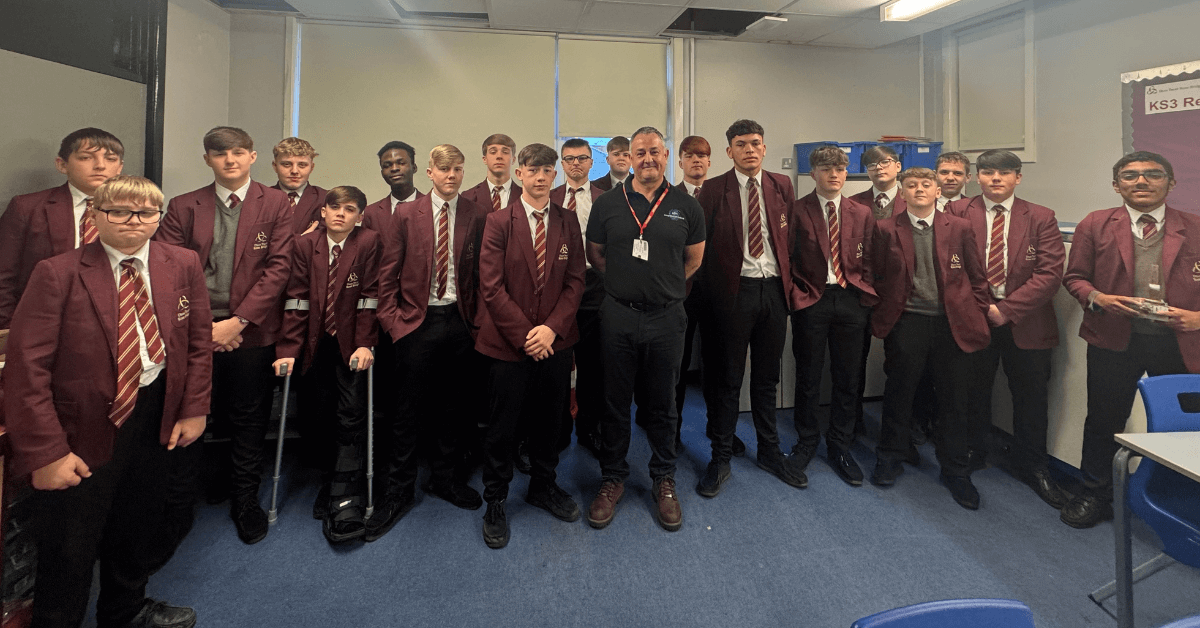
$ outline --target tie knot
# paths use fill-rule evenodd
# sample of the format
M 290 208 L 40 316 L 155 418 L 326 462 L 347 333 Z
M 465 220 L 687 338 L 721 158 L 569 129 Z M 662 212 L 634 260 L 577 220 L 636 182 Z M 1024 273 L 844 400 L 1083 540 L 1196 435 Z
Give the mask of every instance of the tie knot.
M 1007 210 L 1006 209 L 1003 205 L 998 204 L 993 207 L 993 211 L 997 212 L 998 213 L 1003 213 Z
M 126 258 L 120 262 L 120 266 L 123 272 L 127 273 L 132 275 L 136 273 L 136 269 L 134 265 L 134 258 Z
M 241 200 L 236 193 L 229 195 L 227 202 L 227 206 L 230 208 L 237 206 L 241 201 Z
M 531 211 L 531 213 L 538 221 L 542 221 L 547 210 L 543 209 L 544 210 L 537 211 L 539 210 Z
M 1157 221 L 1155 217 L 1149 214 L 1144 214 L 1138 218 L 1138 222 L 1142 224 L 1155 224 Z
M 881 205 L 887 199 L 887 195 L 884 193 L 879 193 L 875 198 L 876 203 L 880 203 Z
M 923 229 L 927 228 L 929 225 L 925 219 L 919 219 L 917 222 L 918 226 Z
M 826 209 L 829 214 L 834 214 L 836 208 L 834 202 L 830 201 L 827 201 L 826 205 Z
M 85 199 L 85 206 L 87 210 L 89 210 L 93 209 L 93 202 L 94 204 L 93 198 L 89 197 Z
M 754 188 L 757 186 L 757 182 L 755 178 L 748 178 L 747 183 L 747 187 L 750 188 Z
M 450 206 L 449 202 L 444 202 L 441 208 L 441 211 L 445 212 L 449 212 Z
M 332 254 L 335 258 L 339 257 L 342 250 L 342 249 L 341 245 L 335 245 L 332 249 Z
M 502 186 L 494 186 L 492 192 L 497 195 L 502 191 Z
M 581 188 L 569 188 L 569 192 L 572 196 L 573 195 L 581 191 Z
M 289 191 L 288 193 L 288 197 L 292 199 L 296 199 L 298 197 L 298 193 L 295 191 Z

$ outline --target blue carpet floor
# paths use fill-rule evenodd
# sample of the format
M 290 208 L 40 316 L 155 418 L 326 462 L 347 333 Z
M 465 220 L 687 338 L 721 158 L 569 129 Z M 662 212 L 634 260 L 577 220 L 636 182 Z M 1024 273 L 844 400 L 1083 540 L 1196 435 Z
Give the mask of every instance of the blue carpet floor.
M 642 431 L 636 430 L 629 458 L 633 471 L 613 524 L 597 532 L 582 520 L 568 525 L 523 502 L 527 477 L 517 474 L 507 509 L 513 537 L 507 548 L 496 552 L 483 545 L 480 529 L 483 511 L 466 512 L 418 491 L 418 505 L 386 536 L 375 543 L 332 548 L 309 513 L 318 484 L 315 475 L 290 465 L 279 520 L 263 542 L 247 547 L 237 539 L 225 506 L 202 506 L 194 529 L 170 564 L 150 581 L 150 596 L 195 607 L 204 627 L 543 626 L 750 626 L 845 627 L 859 617 L 897 606 L 931 600 L 966 597 L 1001 597 L 1021 600 L 1031 607 L 1039 628 L 1115 627 L 1115 621 L 1085 596 L 1113 577 L 1113 533 L 1111 523 L 1082 531 L 1069 528 L 1026 487 L 995 467 L 974 474 L 983 505 L 976 513 L 959 508 L 938 481 L 932 446 L 921 447 L 922 467 L 908 467 L 894 488 L 851 487 L 841 482 L 820 456 L 809 466 L 810 488 L 794 490 L 754 466 L 754 426 L 745 414 L 737 431 L 750 448 L 748 457 L 733 460 L 733 478 L 715 500 L 696 496 L 694 486 L 710 456 L 698 391 L 690 392 L 677 478 L 684 514 L 683 530 L 668 534 L 654 523 L 646 466 L 650 454 Z M 1200 611 L 1200 572 L 1175 564 L 1137 587 L 1137 625 L 1156 626 Z M 573 444 L 559 467 L 560 483 L 585 510 L 599 483 L 598 463 L 584 450 Z M 1153 533 L 1136 527 L 1134 558 L 1138 564 L 1157 553 Z M 779 412 L 784 450 L 794 442 L 790 411 Z M 875 462 L 872 452 L 859 444 L 853 452 L 867 473 Z M 269 479 L 264 483 L 263 504 L 269 499 Z M 877 423 L 878 403 L 867 406 Z

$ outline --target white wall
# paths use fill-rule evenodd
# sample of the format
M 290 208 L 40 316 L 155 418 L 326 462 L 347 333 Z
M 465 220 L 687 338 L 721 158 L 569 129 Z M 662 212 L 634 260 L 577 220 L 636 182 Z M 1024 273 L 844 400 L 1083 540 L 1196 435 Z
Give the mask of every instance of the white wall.
M 255 141 L 259 157 L 252 169 L 252 178 L 267 185 L 273 185 L 278 179 L 271 167 L 271 148 L 284 137 L 286 32 L 286 18 L 281 16 L 236 13 L 231 15 L 228 124 L 246 130 Z M 318 167 L 314 174 L 314 183 L 322 183 L 319 157 Z
M 921 123 L 919 66 L 920 58 L 916 39 L 875 50 L 866 50 L 700 40 L 696 45 L 696 133 L 708 139 L 713 150 L 711 175 L 724 172 L 733 167 L 726 155 L 725 129 L 739 117 L 757 120 L 766 132 L 767 155 L 764 166 L 767 170 L 794 175 L 796 170 L 783 170 L 780 160 L 793 156 L 793 144 L 825 140 L 842 141 L 876 140 L 883 134 L 918 134 Z M 870 185 L 854 181 L 848 190 L 858 191 Z M 801 184 L 796 192 L 805 194 L 812 189 Z
M 204 133 L 212 127 L 228 124 L 230 104 L 230 14 L 206 0 L 170 0 L 168 5 L 165 102 L 163 189 L 168 198 L 187 192 L 212 182 L 212 172 L 204 165 L 202 141 Z

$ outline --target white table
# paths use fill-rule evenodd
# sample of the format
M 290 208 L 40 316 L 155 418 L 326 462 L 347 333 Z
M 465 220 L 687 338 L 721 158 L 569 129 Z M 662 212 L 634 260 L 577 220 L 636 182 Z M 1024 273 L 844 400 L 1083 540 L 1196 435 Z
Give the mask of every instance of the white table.
M 1120 446 L 1113 463 L 1114 497 L 1114 521 L 1117 593 L 1116 598 L 1118 628 L 1133 628 L 1133 587 L 1130 519 L 1131 515 L 1128 499 L 1129 458 L 1134 455 L 1140 455 L 1155 461 L 1195 481 L 1200 483 L 1200 432 L 1161 432 L 1157 433 L 1116 434 L 1115 439 Z

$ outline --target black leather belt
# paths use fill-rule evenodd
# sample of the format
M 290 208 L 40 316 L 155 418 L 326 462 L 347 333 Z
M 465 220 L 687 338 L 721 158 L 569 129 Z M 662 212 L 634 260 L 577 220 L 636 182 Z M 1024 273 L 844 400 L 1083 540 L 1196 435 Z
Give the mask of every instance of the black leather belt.
M 615 302 L 638 312 L 654 312 L 666 309 L 678 303 L 678 301 L 671 301 L 664 304 L 654 304 L 638 302 L 634 302 L 614 297 Z

